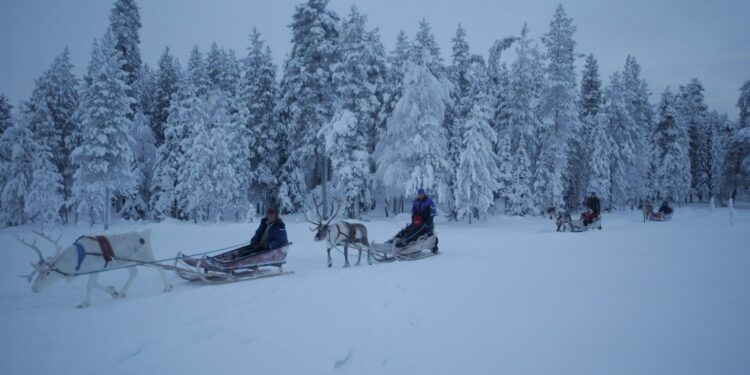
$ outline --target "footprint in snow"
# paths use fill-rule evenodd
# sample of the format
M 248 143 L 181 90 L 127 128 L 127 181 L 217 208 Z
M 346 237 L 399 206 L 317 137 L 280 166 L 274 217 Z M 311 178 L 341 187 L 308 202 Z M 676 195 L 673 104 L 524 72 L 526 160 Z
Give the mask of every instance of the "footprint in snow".
M 335 368 L 338 369 L 344 365 L 349 361 L 353 354 L 353 351 L 349 351 L 346 356 L 346 357 L 340 360 L 339 360 L 334 363 Z

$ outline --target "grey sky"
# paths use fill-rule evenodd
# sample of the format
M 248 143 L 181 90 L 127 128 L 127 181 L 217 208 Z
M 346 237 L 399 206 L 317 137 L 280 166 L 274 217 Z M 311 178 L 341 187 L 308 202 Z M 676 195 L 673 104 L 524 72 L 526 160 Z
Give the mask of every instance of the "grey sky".
M 652 91 L 657 94 L 669 85 L 675 87 L 696 76 L 704 83 L 708 105 L 737 118 L 735 105 L 741 83 L 750 78 L 750 0 L 619 0 L 577 0 L 562 2 L 578 27 L 576 35 L 578 52 L 596 54 L 604 77 L 621 68 L 628 53 L 637 57 Z M 112 0 L 0 0 L 0 93 L 5 93 L 16 104 L 30 94 L 34 80 L 66 45 L 70 48 L 73 62 L 79 75 L 85 70 L 92 40 L 105 32 Z M 190 48 L 197 43 L 204 52 L 213 41 L 244 56 L 248 32 L 256 25 L 273 50 L 277 64 L 281 64 L 290 47 L 288 26 L 294 7 L 300 0 L 249 1 L 245 0 L 139 0 L 142 22 L 141 49 L 144 60 L 153 66 L 165 47 L 169 46 L 184 64 Z M 528 22 L 533 36 L 537 37 L 547 30 L 549 21 L 559 0 L 445 0 L 439 1 L 417 0 L 332 0 L 330 6 L 343 17 L 353 3 L 369 15 L 369 27 L 379 27 L 386 47 L 390 51 L 398 31 L 403 28 L 410 36 L 415 33 L 418 22 L 423 16 L 429 21 L 446 58 L 450 51 L 450 40 L 459 22 L 467 29 L 472 52 L 484 54 L 495 39 L 518 33 L 524 21 Z

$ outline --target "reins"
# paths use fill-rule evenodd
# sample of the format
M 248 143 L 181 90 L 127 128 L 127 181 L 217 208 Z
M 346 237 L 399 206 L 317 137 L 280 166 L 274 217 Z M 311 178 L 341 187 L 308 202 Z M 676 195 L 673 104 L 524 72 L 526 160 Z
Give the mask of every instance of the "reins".
M 176 268 L 168 265 L 160 264 L 161 263 L 168 262 L 197 256 L 206 255 L 223 251 L 230 249 L 247 245 L 249 242 L 242 243 L 217 249 L 188 255 L 184 255 L 171 258 L 162 259 L 151 261 L 139 261 L 131 259 L 114 256 L 112 260 L 132 262 L 132 264 L 84 272 L 67 273 L 56 268 L 50 267 L 50 271 L 56 272 L 67 277 L 76 276 L 80 276 L 105 272 L 143 266 L 153 266 L 165 269 L 172 270 Z M 86 252 L 86 255 L 91 255 L 103 257 L 103 255 L 99 253 L 94 253 Z

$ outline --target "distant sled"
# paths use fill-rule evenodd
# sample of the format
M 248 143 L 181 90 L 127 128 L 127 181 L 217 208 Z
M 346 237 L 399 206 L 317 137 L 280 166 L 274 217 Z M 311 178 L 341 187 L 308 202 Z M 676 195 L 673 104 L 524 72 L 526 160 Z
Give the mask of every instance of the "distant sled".
M 573 220 L 568 212 L 559 211 L 554 208 L 549 208 L 547 211 L 551 219 L 555 221 L 557 228 L 557 232 L 582 232 L 594 229 L 602 230 L 601 219 L 601 215 L 598 216 L 589 224 L 585 226 L 583 220 Z
M 648 202 L 643 202 L 640 207 L 643 214 L 643 222 L 650 221 L 667 221 L 672 219 L 672 213 L 667 214 L 653 210 L 653 206 Z
M 283 266 L 286 262 L 287 253 L 292 243 L 289 243 L 279 248 L 259 251 L 254 251 L 250 245 L 244 245 L 215 256 L 190 257 L 178 252 L 173 269 L 178 276 L 189 281 L 199 281 L 209 284 L 215 284 L 277 276 L 294 273 L 290 271 L 284 271 Z

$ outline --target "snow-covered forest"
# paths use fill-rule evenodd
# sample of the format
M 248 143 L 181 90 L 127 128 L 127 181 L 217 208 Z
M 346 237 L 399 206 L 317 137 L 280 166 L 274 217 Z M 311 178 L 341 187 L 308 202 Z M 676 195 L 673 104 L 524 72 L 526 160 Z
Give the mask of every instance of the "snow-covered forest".
M 171 218 L 196 221 L 241 220 L 274 205 L 287 213 L 304 211 L 309 194 L 325 183 L 330 195 L 341 200 L 345 216 L 359 218 L 376 209 L 397 214 L 417 188 L 425 188 L 440 206 L 441 215 L 457 220 L 487 217 L 488 211 L 513 215 L 539 215 L 548 207 L 578 208 L 587 192 L 596 191 L 606 210 L 635 207 L 642 199 L 682 202 L 715 200 L 718 204 L 747 194 L 750 183 L 750 80 L 738 83 L 738 115 L 719 113 L 705 105 L 704 90 L 698 77 L 652 94 L 635 56 L 627 56 L 620 71 L 601 78 L 595 52 L 576 49 L 576 24 L 562 6 L 550 10 L 551 20 L 540 41 L 531 38 L 525 24 L 516 35 L 500 36 L 488 52 L 479 54 L 467 44 L 467 31 L 459 25 L 449 45 L 439 45 L 425 19 L 414 36 L 401 32 L 392 51 L 386 51 L 376 27 L 355 7 L 342 16 L 329 9 L 327 0 L 309 0 L 297 6 L 291 18 L 292 48 L 282 66 L 276 65 L 260 30 L 251 30 L 246 51 L 234 51 L 217 45 L 194 47 L 187 61 L 180 62 L 167 47 L 158 62 L 143 62 L 139 51 L 141 19 L 135 0 L 117 0 L 111 10 L 109 28 L 92 45 L 86 75 L 76 77 L 66 48 L 36 81 L 31 97 L 15 106 L 0 94 L 0 221 L 3 225 L 72 223 L 82 221 L 107 225 L 110 217 L 156 220 Z M 442 59 L 444 47 L 450 49 L 450 62 Z

